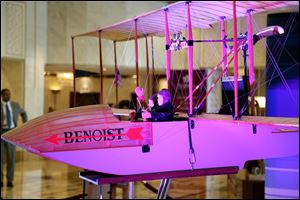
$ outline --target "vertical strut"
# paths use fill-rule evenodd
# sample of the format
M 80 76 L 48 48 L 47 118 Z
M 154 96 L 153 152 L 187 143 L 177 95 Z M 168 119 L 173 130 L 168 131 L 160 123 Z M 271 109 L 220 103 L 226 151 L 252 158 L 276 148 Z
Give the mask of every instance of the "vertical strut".
M 114 41 L 114 54 L 115 68 L 115 82 L 116 80 L 115 85 L 116 97 L 116 106 L 118 103 L 118 86 L 117 79 L 116 78 L 118 77 L 116 77 L 118 68 L 117 70 L 117 61 L 116 46 L 116 41 Z
M 135 21 L 135 50 L 136 66 L 136 86 L 139 86 L 139 76 L 138 61 L 138 37 L 137 24 L 137 20 L 139 19 L 135 19 L 134 23 Z
M 227 63 L 226 48 L 226 43 L 225 41 L 221 43 L 222 49 L 222 53 L 223 63 L 222 70 L 224 71 L 226 68 L 225 74 L 223 75 L 227 76 L 228 74 L 226 67 L 227 69 Z M 221 39 L 223 40 L 227 39 L 225 38 L 226 36 L 226 32 L 225 21 L 226 17 L 224 16 L 222 16 L 221 19 Z
M 190 45 L 188 47 L 188 67 L 189 85 L 189 115 L 192 115 L 193 109 L 193 47 L 194 46 Z M 192 29 L 191 21 L 190 10 L 190 4 L 191 3 L 187 2 L 187 15 L 188 33 L 188 40 L 191 41 L 193 40 Z
M 249 78 L 250 88 L 250 92 L 251 102 L 250 100 L 251 115 L 254 115 L 255 111 L 254 98 L 254 89 L 255 79 L 254 62 L 254 58 L 253 41 L 252 22 L 252 14 L 253 10 L 252 9 L 248 9 L 250 10 L 247 10 L 248 20 L 248 31 L 247 35 L 248 47 L 249 58 L 248 56 L 249 66 Z
M 74 37 L 72 37 L 72 61 L 73 77 L 73 100 L 74 104 L 73 107 L 76 107 L 76 76 L 75 61 L 75 56 L 74 41 Z
M 102 30 L 98 31 L 99 37 L 99 52 L 100 68 L 100 96 L 99 100 L 100 102 L 98 103 L 103 104 L 103 71 L 102 56 L 102 52 L 101 37 L 101 31 Z
M 167 84 L 167 88 L 170 89 L 170 75 L 171 59 L 171 52 L 169 48 L 168 47 L 168 46 L 170 42 L 169 28 L 168 23 L 168 9 L 163 10 L 165 11 L 165 29 L 166 45 L 166 76 Z
M 148 40 L 147 36 L 145 36 L 146 48 L 146 68 L 147 84 L 147 88 L 148 100 L 150 97 L 150 85 L 149 70 L 149 63 L 148 48 Z
M 238 119 L 238 62 L 237 45 L 237 32 L 236 15 L 236 1 L 233 1 L 233 39 L 234 57 L 234 98 L 235 110 L 234 119 Z
M 153 38 L 151 35 L 151 43 L 152 57 L 152 93 L 154 93 L 153 88 L 155 89 L 155 79 L 154 64 L 154 47 L 153 42 Z

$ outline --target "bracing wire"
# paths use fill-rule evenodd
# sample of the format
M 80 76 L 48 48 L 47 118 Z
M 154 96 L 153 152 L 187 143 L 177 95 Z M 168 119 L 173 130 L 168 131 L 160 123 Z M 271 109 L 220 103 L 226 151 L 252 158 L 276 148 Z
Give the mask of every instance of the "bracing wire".
M 210 54 L 210 57 L 207 62 L 205 66 L 207 66 L 207 67 L 206 71 L 209 68 L 211 60 L 212 60 L 212 55 L 213 55 L 217 56 L 217 60 L 218 60 L 222 59 L 220 54 L 217 53 L 213 54 L 214 53 Z M 213 32 L 213 33 L 215 37 L 215 39 L 216 37 L 217 39 L 216 34 L 220 34 L 220 26 L 217 26 L 217 28 L 215 32 Z M 216 50 L 216 45 L 212 43 L 209 43 L 209 44 L 212 50 L 213 48 L 214 50 L 214 52 L 218 52 L 217 48 Z M 196 104 L 196 108 L 197 108 L 202 105 L 200 103 L 201 101 L 201 99 L 200 97 Z M 213 101 L 214 105 L 217 105 L 218 103 L 216 99 L 214 98 L 210 99 Z M 205 92 L 206 90 L 206 85 L 203 85 L 203 87 L 205 91 L 202 92 Z M 200 69 L 200 71 L 202 78 L 204 77 Z M 202 95 L 199 96 L 202 97 Z
M 200 84 L 197 85 L 194 89 L 192 93 L 192 94 L 209 78 L 217 69 L 218 68 L 220 67 L 222 63 L 225 58 L 226 57 L 227 57 L 231 54 L 233 53 L 233 49 L 231 49 L 230 52 L 225 55 L 222 59 L 212 70 L 200 83 Z M 238 46 L 240 46 L 245 43 L 245 40 L 242 40 L 244 41 L 238 43 Z M 185 98 L 184 102 L 188 100 L 189 96 L 189 95 Z M 175 110 L 176 110 L 181 106 L 182 106 L 183 103 L 178 106 L 177 107 Z M 238 49 L 240 49 L 239 47 Z M 228 64 L 229 66 L 229 63 Z
M 283 81 L 285 81 L 284 77 L 280 76 L 283 74 L 281 71 L 279 71 L 277 76 L 274 77 L 274 73 L 269 80 L 265 81 L 265 83 L 261 84 L 262 80 L 262 77 L 265 76 L 267 69 L 269 66 L 267 63 L 267 68 L 265 69 L 263 73 L 261 73 L 259 78 L 257 81 L 257 83 L 254 88 L 254 92 L 260 87 L 266 85 L 266 84 L 271 82 L 273 79 L 274 78 L 279 76 L 279 77 L 283 78 Z M 274 58 L 273 56 L 273 55 L 278 56 L 279 51 L 280 53 L 280 49 L 278 49 L 279 45 L 283 46 L 285 46 L 286 40 L 285 40 L 283 45 L 281 44 L 280 40 L 282 40 L 283 36 L 281 37 L 278 38 L 280 39 L 277 39 L 276 45 L 274 45 L 273 49 L 275 49 L 275 53 L 272 55 L 273 59 L 270 60 L 273 62 L 274 62 Z M 270 50 L 265 41 L 264 43 L 267 48 L 267 53 L 268 55 L 271 54 Z M 285 72 L 298 65 L 298 63 L 294 64 L 292 66 L 282 72 Z M 241 96 L 238 98 L 241 98 L 246 95 L 249 95 L 250 91 L 248 93 Z M 290 34 L 291 31 L 288 31 L 287 37 L 287 39 Z M 223 106 L 226 106 L 231 103 L 234 101 L 232 101 L 227 104 Z M 289 54 L 291 57 L 294 62 L 295 60 L 295 59 Z M 254 23 L 257 27 L 256 21 L 254 21 Z M 285 87 L 287 87 L 289 86 L 285 84 Z M 286 27 L 289 24 L 286 24 L 285 29 Z M 276 62 L 275 65 L 276 63 L 278 67 L 278 65 Z M 296 24 L 297 25 L 298 21 Z M 276 69 L 278 70 L 277 67 Z M 278 53 L 276 53 L 277 51 Z M 281 56 L 281 53 L 280 54 Z M 291 95 L 291 92 L 290 93 Z
M 275 52 L 278 52 L 278 53 L 274 53 L 274 57 L 275 56 L 279 58 L 280 57 L 281 53 L 279 53 L 279 44 L 280 44 L 279 39 L 274 46 L 272 50 Z M 284 31 L 285 30 L 289 27 L 288 26 L 290 23 L 292 16 L 293 15 L 290 15 L 288 20 L 287 21 L 287 22 L 284 27 Z M 271 79 L 274 74 L 275 70 L 275 69 L 274 67 L 271 77 Z M 267 66 L 269 66 L 269 64 L 268 64 L 270 61 L 268 57 L 267 60 Z M 287 39 L 289 37 L 286 37 L 286 41 Z M 289 32 L 288 30 L 288 34 L 289 36 Z M 284 45 L 286 42 L 285 40 Z M 283 38 L 283 37 L 284 36 L 280 37 Z M 280 54 L 280 55 L 276 55 L 279 54 Z M 269 84 L 268 87 L 270 86 Z
M 273 75 L 275 76 L 271 78 L 273 79 L 270 79 L 261 84 L 261 86 L 264 86 L 270 82 L 274 79 L 280 76 L 278 75 Z M 298 65 L 296 63 L 292 65 L 284 70 L 283 72 L 287 72 L 296 66 Z M 249 92 L 245 94 L 240 96 L 239 98 L 242 98 L 249 95 Z M 232 102 L 227 102 L 229 103 L 223 106 L 227 106 L 227 105 L 232 103 L 235 101 L 230 101 Z
M 276 77 L 280 77 L 284 85 L 289 92 L 292 97 L 293 97 L 289 87 L 275 59 L 272 55 L 269 56 L 270 57 L 268 61 L 266 62 L 270 62 L 271 61 L 274 65 L 275 67 L 273 73 L 276 70 L 278 74 Z M 278 40 L 277 38 L 276 46 L 275 46 L 277 54 L 281 55 L 282 53 L 283 52 L 276 49 L 285 45 L 287 38 L 284 42 L 284 44 L 281 43 L 279 38 Z M 260 84 L 256 84 L 254 88 L 254 91 L 256 91 L 261 84 L 263 74 L 260 74 L 260 78 L 258 79 L 257 83 L 261 83 Z M 160 57 L 162 56 L 159 52 L 158 54 L 155 48 L 153 48 L 153 52 L 155 55 L 155 57 Z M 174 93 L 173 102 L 174 103 L 175 98 L 177 94 L 177 91 L 179 82 L 178 82 L 175 88 L 176 88 Z M 182 75 L 182 70 L 178 78 L 178 74 L 172 75 L 172 79 L 176 78 L 177 76 L 179 81 Z M 150 73 L 149 73 L 146 79 L 145 85 L 144 88 L 146 87 L 149 77 Z M 267 48 L 267 51 L 268 55 L 271 54 L 270 51 L 270 50 L 266 44 Z M 289 34 L 291 31 L 292 27 L 289 27 L 288 32 Z M 158 83 L 158 80 L 156 75 L 155 78 L 156 83 Z M 272 80 L 273 78 L 274 74 L 271 75 L 273 76 L 269 79 Z M 266 83 L 270 82 L 271 81 L 267 80 Z M 199 89 L 198 85 L 195 89 Z M 292 57 L 288 51 L 286 50 L 291 57 Z M 199 76 L 198 72 L 195 73 L 197 74 L 199 78 Z M 294 19 L 293 20 L 289 19 L 289 21 L 293 21 Z M 124 53 L 124 51 L 122 56 L 123 58 Z M 153 85 L 152 87 L 152 92 L 153 90 Z M 183 87 L 183 92 L 185 91 Z M 173 80 L 170 82 L 173 83 Z M 227 57 L 230 55 L 229 53 Z M 294 98 L 293 98 L 294 102 L 295 102 Z M 266 43 L 265 40 L 264 43 Z M 159 61 L 161 61 L 160 58 Z M 126 45 L 127 47 L 127 42 Z M 215 71 L 214 69 L 213 72 Z
M 287 90 L 292 100 L 299 109 L 299 106 L 293 95 L 289 86 L 284 76 L 279 67 L 277 62 L 271 52 L 270 48 L 267 46 L 266 41 L 263 41 L 266 46 L 267 50 L 267 54 L 268 54 L 271 61 L 273 65 L 274 65 L 277 72 L 279 76 L 280 77 L 283 84 Z M 287 39 L 292 31 L 297 25 L 298 24 L 297 22 L 292 30 L 292 28 L 291 23 L 292 25 L 296 15 L 294 15 L 294 18 L 290 24 L 289 30 L 288 32 L 282 48 L 283 49 L 287 40 Z M 283 50 L 281 50 L 280 55 L 281 55 Z M 271 78 L 272 80 L 273 75 L 273 73 Z M 279 43 L 280 45 L 280 41 L 278 39 Z M 295 60 L 294 58 L 293 60 Z M 298 63 L 297 65 L 299 65 Z M 279 58 L 278 59 L 279 61 Z
M 123 49 L 122 55 L 120 60 L 124 60 L 123 59 L 125 55 L 125 51 L 126 52 L 129 40 L 130 36 L 131 37 L 133 30 L 134 26 L 132 26 L 130 33 L 126 41 L 125 46 Z M 112 88 L 115 83 L 115 78 L 113 78 L 110 88 L 107 95 L 105 103 L 107 104 L 110 98 L 112 92 Z M 131 103 L 133 105 L 134 105 L 132 101 Z M 121 62 L 116 62 L 119 63 Z M 119 65 L 118 63 L 117 65 Z M 119 66 L 118 67 L 119 69 Z

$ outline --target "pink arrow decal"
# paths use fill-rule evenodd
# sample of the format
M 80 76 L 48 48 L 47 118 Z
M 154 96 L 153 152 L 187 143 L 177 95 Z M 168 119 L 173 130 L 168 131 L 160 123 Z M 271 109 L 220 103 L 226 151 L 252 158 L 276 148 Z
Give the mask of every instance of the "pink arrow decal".
M 127 133 L 123 134 L 112 134 L 97 136 L 83 136 L 67 138 L 58 138 L 57 135 L 53 135 L 47 139 L 45 140 L 47 141 L 54 144 L 58 144 L 59 139 L 60 140 L 64 140 L 68 139 L 68 140 L 72 139 L 76 139 L 93 138 L 109 137 L 116 136 L 126 136 L 131 140 L 142 140 L 144 139 L 141 134 L 141 132 L 143 128 L 130 128 Z
M 53 135 L 47 139 L 45 140 L 51 143 L 58 144 L 58 140 L 62 139 L 63 138 L 58 138 L 57 135 Z
M 141 136 L 141 132 L 143 128 L 130 128 L 127 133 L 128 134 L 124 134 L 122 135 L 127 135 L 129 139 L 134 140 L 143 140 L 143 137 Z

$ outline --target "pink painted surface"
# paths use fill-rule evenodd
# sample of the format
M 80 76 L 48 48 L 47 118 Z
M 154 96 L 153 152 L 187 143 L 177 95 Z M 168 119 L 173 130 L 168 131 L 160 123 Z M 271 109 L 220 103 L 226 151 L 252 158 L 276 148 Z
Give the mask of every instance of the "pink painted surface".
M 187 170 L 191 169 L 189 161 L 189 145 L 187 121 L 182 121 L 147 123 L 143 122 L 137 123 L 121 122 L 114 117 L 110 109 L 102 105 L 83 108 L 74 108 L 69 112 L 63 111 L 48 114 L 33 120 L 1 136 L 5 140 L 21 147 L 35 154 L 82 168 L 107 173 L 123 175 L 169 171 Z M 203 116 L 193 118 L 195 127 L 191 130 L 196 157 L 195 169 L 236 166 L 242 167 L 246 160 L 264 159 L 295 156 L 299 156 L 299 123 L 291 125 L 287 123 L 259 123 L 255 120 L 245 120 L 233 121 L 229 115 L 219 120 L 218 118 Z M 232 19 L 232 2 L 219 1 L 191 2 L 192 9 L 186 14 L 186 2 L 179 2 L 168 6 L 170 19 L 169 23 L 171 30 L 184 30 L 186 25 L 182 21 L 193 21 L 193 26 L 197 28 L 209 28 L 211 23 L 218 22 L 218 16 L 224 16 L 228 19 Z M 109 146 L 105 148 L 96 145 L 91 148 L 70 143 L 64 145 L 56 138 L 62 138 L 62 136 L 53 137 L 57 131 L 76 130 L 76 128 L 93 127 L 103 130 L 115 125 L 126 124 L 127 129 L 123 133 L 127 139 L 133 138 L 136 142 L 133 146 Z M 133 19 L 87 33 L 80 34 L 75 36 L 93 36 L 98 37 L 98 31 L 102 29 L 103 39 L 124 40 L 143 37 L 146 32 L 149 36 L 162 36 L 165 30 L 165 24 L 163 20 L 165 7 L 138 17 L 141 26 L 134 36 L 129 37 L 133 24 Z M 269 2 L 265 1 L 259 2 L 238 2 L 236 7 L 237 17 L 245 16 L 246 10 L 251 8 L 258 12 L 279 8 L 299 2 Z M 147 127 L 153 132 L 151 137 L 140 134 L 140 127 Z M 140 147 L 144 144 L 150 144 L 150 152 L 144 153 Z M 74 140 L 88 140 L 89 136 L 80 137 L 75 135 Z M 188 48 L 188 59 L 192 62 L 192 48 Z M 138 143 L 142 139 L 148 138 L 152 138 L 152 142 Z M 188 24 L 189 39 L 192 39 L 191 24 Z M 58 143 L 62 149 L 51 148 Z M 46 151 L 44 146 L 50 146 Z M 113 139 L 112 136 L 105 139 Z
M 117 41 L 124 41 L 134 39 L 134 34 L 130 35 L 133 29 L 133 22 L 136 18 L 139 19 L 139 24 L 138 37 L 143 38 L 145 33 L 149 36 L 164 36 L 165 34 L 164 10 L 168 8 L 169 22 L 169 29 L 175 32 L 186 30 L 186 24 L 181 22 L 187 22 L 186 9 L 186 1 L 180 1 L 161 8 L 112 25 L 105 27 L 100 27 L 95 30 L 74 35 L 74 37 L 87 36 L 98 37 L 98 31 L 102 29 L 102 38 Z M 231 20 L 233 18 L 232 13 L 232 1 L 193 1 L 190 3 L 191 7 L 191 19 L 193 22 L 193 27 L 203 29 L 211 28 L 211 25 L 219 22 L 219 16 L 225 16 L 227 20 Z M 299 6 L 299 1 L 237 1 L 237 17 L 245 17 L 248 9 L 253 9 L 254 13 L 267 12 L 267 11 L 294 5 Z
M 226 72 L 225 75 L 227 75 L 227 60 L 226 51 L 225 42 L 221 44 L 222 48 L 222 53 L 223 63 L 222 70 L 223 72 L 226 68 Z M 225 39 L 226 34 L 225 19 L 226 19 L 225 17 L 221 17 L 221 38 L 222 40 Z
M 189 85 L 189 114 L 192 114 L 193 112 L 193 46 L 188 46 L 188 67 Z M 192 29 L 191 19 L 190 10 L 190 3 L 188 3 L 187 6 L 187 16 L 188 34 L 188 40 L 193 40 Z
M 74 126 L 69 128 L 61 128 L 55 131 L 49 130 L 49 132 L 45 134 L 45 136 L 40 138 L 34 142 L 32 141 L 25 141 L 24 144 L 30 144 L 31 147 L 36 149 L 41 152 L 66 151 L 70 150 L 74 150 L 95 149 L 120 147 L 139 146 L 150 144 L 152 144 L 152 128 L 151 124 L 147 123 L 141 124 L 139 123 L 121 122 L 119 123 L 112 123 L 92 125 L 83 126 L 74 124 Z
M 248 18 L 248 31 L 247 35 L 248 45 L 248 52 L 249 70 L 249 76 L 250 88 L 252 89 L 254 85 L 255 81 L 254 61 L 254 57 L 253 42 L 252 21 L 252 12 L 250 11 L 247 12 Z
M 253 133 L 253 125 L 256 121 L 232 120 L 232 116 L 222 116 L 226 119 L 218 120 L 211 120 L 199 117 L 194 129 L 199 130 L 197 134 L 193 134 L 193 140 L 198 141 L 194 146 L 198 159 L 195 168 L 221 165 L 225 166 L 236 165 L 243 167 L 246 160 L 252 160 L 272 158 L 295 156 L 299 156 L 299 123 L 297 128 L 286 126 L 287 129 L 291 128 L 295 130 L 295 132 L 287 134 L 288 133 L 272 133 L 283 127 L 272 124 L 264 124 L 263 122 L 264 118 L 261 118 L 260 124 L 256 124 L 256 133 Z
M 236 15 L 236 1 L 233 1 L 233 40 L 234 58 L 234 102 L 235 114 L 234 116 L 237 120 L 238 116 L 238 60 L 237 43 L 237 32 Z
M 168 84 L 167 84 L 168 86 L 166 87 L 169 87 L 170 76 L 171 62 L 171 52 L 169 48 L 167 51 L 166 49 L 166 79 Z M 170 42 L 170 37 L 168 21 L 168 12 L 166 9 L 165 14 L 165 32 L 166 44 L 167 46 Z
M 135 28 L 135 55 L 136 71 L 136 87 L 139 86 L 139 78 L 138 63 L 138 31 L 137 22 L 137 18 L 134 22 Z
M 85 120 L 91 117 L 95 118 L 95 115 L 89 116 L 92 109 L 98 109 L 98 107 L 89 107 L 89 115 L 82 115 L 78 118 L 71 114 L 65 113 L 65 116 L 69 116 L 69 120 L 65 120 L 65 123 L 51 122 L 54 119 L 59 118 L 63 119 L 62 112 L 40 117 L 25 124 L 14 130 L 2 135 L 2 139 L 17 145 L 31 152 L 44 157 L 62 162 L 81 168 L 105 173 L 109 173 L 121 175 L 129 175 L 171 171 L 188 170 L 192 168 L 189 162 L 189 146 L 188 125 L 187 121 L 157 122 L 140 122 L 136 123 L 126 122 L 117 122 L 116 124 L 127 123 L 131 128 L 138 127 L 151 126 L 153 133 L 153 141 L 150 145 L 150 152 L 144 153 L 141 146 L 100 148 L 87 149 L 82 146 L 81 150 L 75 143 L 65 144 L 67 146 L 73 146 L 78 149 L 47 152 L 40 152 L 35 145 L 36 140 L 44 141 L 45 146 L 54 144 L 47 142 L 42 138 L 49 138 L 51 133 L 45 124 L 48 120 L 48 127 L 53 129 L 57 126 L 66 127 L 77 120 L 78 124 L 83 123 L 92 127 L 96 121 L 90 120 Z M 286 157 L 299 155 L 299 120 L 291 118 L 275 118 L 247 116 L 238 121 L 232 119 L 231 115 L 220 115 L 204 114 L 190 119 L 194 121 L 195 128 L 191 129 L 193 145 L 196 153 L 196 162 L 193 168 L 200 169 L 233 166 L 243 167 L 246 160 Z M 101 124 L 100 120 L 97 124 L 99 129 L 104 129 L 116 122 Z M 253 132 L 253 124 L 256 124 L 256 133 Z M 25 128 L 36 126 L 28 130 Z
M 193 144 L 196 154 L 196 162 L 194 168 L 209 168 L 231 166 L 239 166 L 241 169 L 247 160 L 295 156 L 299 155 L 299 133 L 293 133 L 275 134 L 271 132 L 277 129 L 272 126 L 264 125 L 257 125 L 257 134 L 253 134 L 252 124 L 240 123 L 233 123 L 229 121 L 221 121 L 217 123 L 214 121 L 194 118 L 195 122 L 195 129 L 192 130 Z M 173 122 L 153 123 L 153 144 L 150 148 L 150 153 L 143 153 L 141 147 L 115 148 L 109 149 L 61 152 L 45 153 L 44 155 L 66 163 L 71 163 L 82 168 L 103 172 L 123 175 L 145 173 L 152 173 L 165 171 L 186 170 L 191 169 L 188 150 L 189 148 L 187 122 Z
M 111 110 L 108 106 L 85 106 L 74 109 L 68 109 L 63 112 L 58 112 L 50 113 L 35 119 L 17 128 L 13 132 L 6 136 L 7 139 L 31 148 L 38 152 L 45 152 L 60 151 L 92 149 L 111 148 L 117 147 L 140 146 L 148 144 L 152 144 L 152 127 L 151 123 L 131 123 L 128 121 L 119 121 L 113 114 Z

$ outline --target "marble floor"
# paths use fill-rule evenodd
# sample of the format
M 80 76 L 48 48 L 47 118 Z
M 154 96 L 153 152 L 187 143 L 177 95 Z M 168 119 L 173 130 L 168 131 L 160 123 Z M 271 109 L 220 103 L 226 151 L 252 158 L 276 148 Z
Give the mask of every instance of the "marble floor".
M 43 158 L 19 149 L 18 148 L 16 161 L 14 187 L 9 189 L 6 185 L 6 181 L 4 178 L 4 186 L 1 190 L 1 199 L 60 199 L 73 197 L 83 193 L 83 180 L 79 178 L 78 173 L 83 170 L 65 164 Z M 214 176 L 173 179 L 169 191 L 169 197 L 177 199 L 203 199 L 218 198 L 222 199 L 227 198 L 240 198 L 240 195 L 234 193 L 233 190 L 229 190 L 229 184 L 230 182 L 227 175 L 221 175 L 217 176 Z M 155 198 L 156 194 L 146 188 L 142 182 L 134 182 L 134 197 L 142 199 Z M 115 198 L 120 199 L 123 197 L 123 191 L 122 187 L 116 187 L 116 194 Z M 154 181 L 148 181 L 153 187 L 158 188 L 160 183 L 159 179 Z M 231 184 L 231 187 L 240 188 L 241 184 Z

